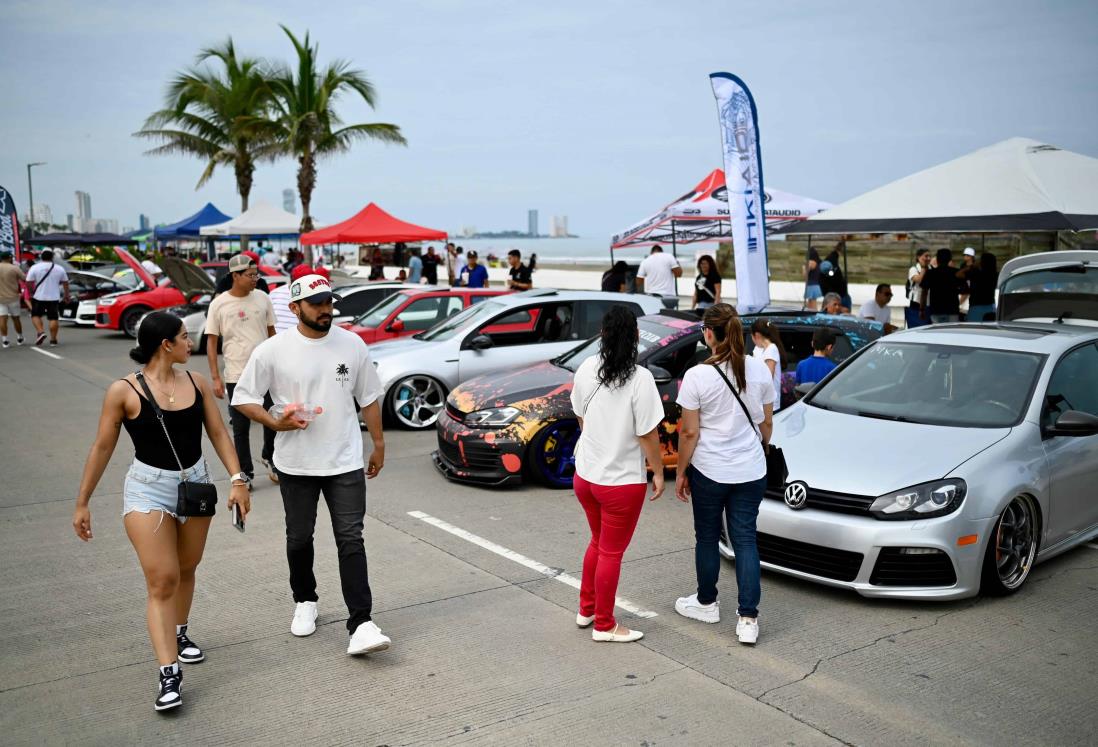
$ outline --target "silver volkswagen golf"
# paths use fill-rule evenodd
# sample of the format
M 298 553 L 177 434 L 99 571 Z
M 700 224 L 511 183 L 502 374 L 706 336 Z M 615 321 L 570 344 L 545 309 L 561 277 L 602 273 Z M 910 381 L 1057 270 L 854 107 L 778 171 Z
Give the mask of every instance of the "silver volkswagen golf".
M 785 488 L 768 490 L 758 517 L 758 548 L 765 567 L 828 585 L 850 588 L 865 596 L 952 600 L 977 594 L 1008 594 L 1022 587 L 1034 565 L 1098 536 L 1098 322 L 1056 321 L 931 326 L 887 336 L 859 352 L 792 407 L 776 415 L 772 442 L 783 449 L 789 472 Z

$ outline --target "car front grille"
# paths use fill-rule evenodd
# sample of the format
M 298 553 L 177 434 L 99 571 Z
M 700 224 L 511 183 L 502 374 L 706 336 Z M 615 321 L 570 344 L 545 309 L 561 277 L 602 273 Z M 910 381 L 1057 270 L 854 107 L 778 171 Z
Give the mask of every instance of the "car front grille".
M 460 447 L 439 436 L 439 450 L 443 457 L 452 464 L 473 469 L 490 470 L 499 470 L 501 465 L 499 452 L 495 447 L 479 441 L 465 440 Z
M 809 486 L 807 500 L 804 507 L 833 512 L 863 516 L 871 516 L 869 508 L 874 501 L 875 497 L 825 491 Z M 765 491 L 765 498 L 784 502 L 784 489 L 771 487 Z
M 877 586 L 916 587 L 948 587 L 956 584 L 956 574 L 953 564 L 945 552 L 920 548 L 885 547 L 880 551 L 870 579 L 871 584 Z
M 793 540 L 759 532 L 756 536 L 760 559 L 764 562 L 781 567 L 839 581 L 850 582 L 856 578 L 863 560 L 863 554 Z

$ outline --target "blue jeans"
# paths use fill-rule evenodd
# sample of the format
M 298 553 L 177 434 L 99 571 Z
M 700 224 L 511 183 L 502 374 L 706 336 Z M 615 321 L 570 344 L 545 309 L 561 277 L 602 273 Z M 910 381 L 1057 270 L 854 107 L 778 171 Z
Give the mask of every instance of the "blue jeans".
M 738 614 L 744 617 L 757 617 L 761 591 L 760 561 L 756 541 L 756 521 L 766 485 L 766 476 L 751 482 L 726 484 L 711 480 L 691 465 L 686 473 L 691 491 L 696 540 L 695 561 L 698 582 L 697 597 L 700 604 L 712 604 L 717 598 L 717 585 L 721 560 L 718 548 L 723 518 L 727 521 L 728 534 L 736 557 L 735 568 L 738 590 Z
M 926 325 L 930 322 L 922 317 L 920 308 L 915 306 L 909 305 L 905 310 L 905 318 L 908 330 Z

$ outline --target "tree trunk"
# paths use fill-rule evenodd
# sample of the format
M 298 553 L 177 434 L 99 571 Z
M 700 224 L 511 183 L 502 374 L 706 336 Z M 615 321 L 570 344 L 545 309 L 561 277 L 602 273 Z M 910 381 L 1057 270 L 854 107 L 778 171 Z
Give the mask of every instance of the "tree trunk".
M 299 158 L 299 168 L 297 176 L 297 184 L 302 207 L 302 217 L 300 228 L 302 234 L 312 231 L 314 227 L 310 212 L 311 198 L 316 181 L 315 157 L 310 148 L 306 150 Z M 304 255 L 305 264 L 313 265 L 314 260 L 312 246 L 300 245 Z
M 250 191 L 253 185 L 253 178 L 255 167 L 250 158 L 238 156 L 235 165 L 235 169 L 238 191 L 241 197 L 241 213 L 248 211 Z M 240 241 L 240 252 L 248 250 L 248 236 L 242 235 Z M 244 149 L 237 143 L 238 153 Z

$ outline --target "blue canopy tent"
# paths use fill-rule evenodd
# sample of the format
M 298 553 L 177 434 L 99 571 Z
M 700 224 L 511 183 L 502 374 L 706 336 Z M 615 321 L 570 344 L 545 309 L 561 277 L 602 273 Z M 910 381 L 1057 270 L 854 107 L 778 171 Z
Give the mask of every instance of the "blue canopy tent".
M 230 216 L 224 214 L 211 203 L 207 203 L 202 209 L 187 218 L 172 224 L 164 226 L 159 226 L 154 229 L 154 237 L 157 241 L 178 240 L 184 239 L 193 240 L 201 240 L 200 227 L 217 224 L 231 220 Z

